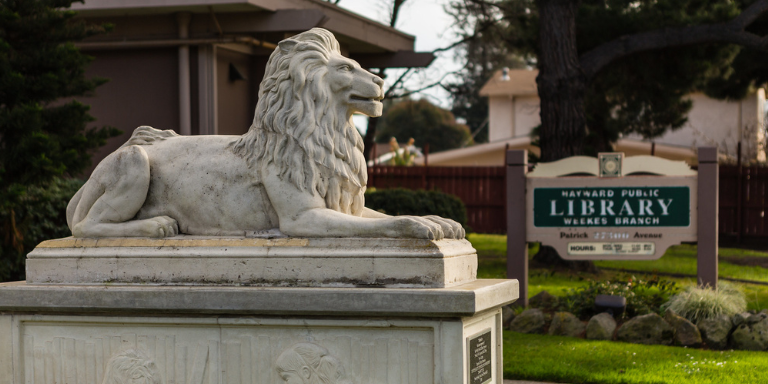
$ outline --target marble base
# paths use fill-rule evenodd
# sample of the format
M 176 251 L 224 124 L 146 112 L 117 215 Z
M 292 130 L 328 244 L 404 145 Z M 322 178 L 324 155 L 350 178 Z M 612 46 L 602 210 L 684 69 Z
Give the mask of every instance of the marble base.
M 293 238 L 271 239 L 178 236 L 164 239 L 132 238 L 77 239 L 69 238 L 45 241 L 28 254 L 26 276 L 29 283 L 44 284 L 234 285 L 243 286 L 329 287 L 451 287 L 472 281 L 476 278 L 477 264 L 476 252 L 467 240 L 443 240 L 332 238 Z
M 113 383 L 127 374 L 147 379 L 141 383 L 183 384 L 372 383 L 502 384 L 502 343 L 500 307 L 517 299 L 517 280 L 478 280 L 449 288 L 315 288 L 257 287 L 59 286 L 12 283 L 0 284 L 0 384 L 53 383 L 92 384 Z

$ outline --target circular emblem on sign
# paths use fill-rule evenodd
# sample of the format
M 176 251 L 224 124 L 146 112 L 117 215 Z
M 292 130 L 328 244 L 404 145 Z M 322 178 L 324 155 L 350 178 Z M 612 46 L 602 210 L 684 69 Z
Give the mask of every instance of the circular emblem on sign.
M 620 177 L 621 175 L 623 153 L 600 153 L 599 156 L 599 172 L 600 177 Z

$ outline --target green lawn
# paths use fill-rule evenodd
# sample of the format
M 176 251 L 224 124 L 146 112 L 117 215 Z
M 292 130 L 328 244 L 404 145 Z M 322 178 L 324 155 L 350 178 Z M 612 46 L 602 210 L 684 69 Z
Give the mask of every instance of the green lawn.
M 649 261 L 595 261 L 596 266 L 601 267 L 636 270 L 651 272 L 657 272 L 696 275 L 696 245 L 678 245 L 670 248 L 661 259 Z M 741 259 L 749 257 L 768 258 L 768 253 L 759 252 L 728 248 L 719 248 L 719 254 L 721 258 L 718 269 L 720 276 L 739 279 L 768 282 L 768 269 L 760 267 L 746 267 L 728 262 L 722 259 L 734 258 Z
M 643 271 L 650 275 L 657 273 L 696 275 L 696 245 L 681 245 L 671 247 L 661 259 L 650 261 L 595 261 L 597 267 L 624 270 Z M 561 272 L 553 273 L 549 270 L 530 268 L 529 273 L 529 297 L 537 294 L 543 290 L 557 296 L 562 296 L 570 289 L 586 284 L 585 279 L 611 280 L 623 276 L 626 272 L 604 269 L 597 275 L 582 273 L 567 273 Z M 479 265 L 478 278 L 504 278 L 506 274 L 506 235 L 469 234 L 467 238 L 478 251 Z M 768 269 L 754 266 L 750 267 L 734 264 L 722 259 L 757 258 L 768 258 L 768 253 L 730 248 L 721 248 L 719 252 L 721 259 L 719 263 L 719 273 L 721 277 L 764 282 L 768 282 Z M 768 286 L 753 284 L 738 284 L 743 290 L 747 298 L 748 308 L 757 310 L 768 308 Z M 677 282 L 680 288 L 695 284 L 695 277 L 664 277 L 663 278 Z M 538 251 L 538 245 L 530 245 L 529 250 L 529 258 Z
M 768 382 L 768 353 L 740 351 L 714 351 L 661 346 L 649 346 L 616 342 L 594 341 L 565 337 L 522 334 L 504 331 L 504 379 L 529 380 L 569 383 L 598 383 L 609 384 L 628 383 L 727 384 L 763 383 Z
M 650 346 L 541 335 L 528 335 L 504 331 L 504 378 L 569 383 L 632 384 L 636 383 L 719 384 L 768 383 L 768 352 L 728 351 L 713 351 L 661 346 Z M 641 271 L 652 273 L 696 274 L 696 246 L 682 245 L 671 248 L 661 259 L 654 261 L 597 261 L 597 267 Z M 585 285 L 588 279 L 611 280 L 626 274 L 625 272 L 604 269 L 598 274 L 560 272 L 531 268 L 529 272 L 529 297 L 545 290 L 556 296 L 564 296 L 568 289 Z M 506 274 L 506 236 L 471 234 L 467 237 L 479 253 L 478 278 L 504 278 Z M 719 277 L 768 282 L 768 269 L 731 263 L 741 258 L 768 258 L 768 253 L 736 249 L 720 248 Z M 768 286 L 756 284 L 737 284 L 744 290 L 748 303 L 748 309 L 768 309 Z M 682 287 L 695 284 L 694 277 L 676 278 L 663 276 L 663 278 L 675 281 Z M 537 246 L 530 246 L 529 255 L 536 254 Z

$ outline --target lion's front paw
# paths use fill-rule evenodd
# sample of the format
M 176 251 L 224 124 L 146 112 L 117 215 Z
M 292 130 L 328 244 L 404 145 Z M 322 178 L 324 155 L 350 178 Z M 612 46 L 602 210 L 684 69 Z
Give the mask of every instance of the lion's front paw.
M 440 225 L 445 236 L 445 238 L 454 239 L 463 239 L 465 236 L 465 231 L 461 225 L 457 222 L 453 220 L 432 215 L 426 216 L 424 218 L 433 222 Z
M 423 239 L 438 240 L 442 239 L 444 236 L 442 226 L 424 218 L 413 216 L 399 216 L 395 218 L 395 227 L 396 237 L 417 238 Z
M 141 220 L 141 228 L 145 236 L 158 238 L 176 236 L 179 232 L 177 220 L 167 216 L 159 216 L 149 219 Z

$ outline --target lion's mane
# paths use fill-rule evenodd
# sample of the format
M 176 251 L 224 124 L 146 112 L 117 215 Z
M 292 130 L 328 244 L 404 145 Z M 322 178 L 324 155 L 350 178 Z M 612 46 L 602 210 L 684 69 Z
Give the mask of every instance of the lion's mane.
M 333 95 L 326 82 L 327 64 L 332 53 L 340 54 L 339 44 L 329 31 L 317 27 L 281 42 L 270 56 L 260 88 L 254 119 L 249 131 L 232 146 L 233 152 L 247 159 L 249 165 L 261 172 L 266 165 L 271 163 L 276 165 L 281 179 L 286 178 L 300 190 L 318 194 L 325 199 L 327 208 L 359 216 L 364 206 L 364 193 L 367 182 L 367 171 L 363 153 L 363 140 L 353 124 L 343 116 L 339 116 L 332 104 Z

